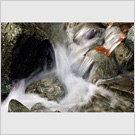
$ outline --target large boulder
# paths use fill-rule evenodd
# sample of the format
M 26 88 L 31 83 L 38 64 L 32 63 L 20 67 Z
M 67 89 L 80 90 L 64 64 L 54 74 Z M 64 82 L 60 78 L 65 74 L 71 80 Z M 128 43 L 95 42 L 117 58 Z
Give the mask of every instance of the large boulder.
M 119 65 L 125 69 L 130 71 L 134 69 L 134 53 L 131 51 L 130 50 L 124 43 L 122 43 L 116 47 L 114 51 L 115 52 L 116 60 L 118 61 Z
M 64 89 L 63 88 L 63 87 L 60 82 L 54 74 L 51 75 L 46 78 L 39 81 L 35 82 L 26 89 L 26 93 L 33 93 L 37 94 L 42 97 L 47 97 L 49 101 L 50 100 L 54 100 L 58 101 L 62 98 L 64 97 L 65 93 Z
M 117 76 L 118 74 L 118 66 L 114 58 L 113 57 L 109 57 L 100 53 L 99 52 L 95 50 L 92 50 L 88 52 L 86 56 L 87 56 L 94 61 L 94 64 L 97 69 L 96 70 L 96 74 L 97 74 L 99 78 L 106 79 L 112 78 Z

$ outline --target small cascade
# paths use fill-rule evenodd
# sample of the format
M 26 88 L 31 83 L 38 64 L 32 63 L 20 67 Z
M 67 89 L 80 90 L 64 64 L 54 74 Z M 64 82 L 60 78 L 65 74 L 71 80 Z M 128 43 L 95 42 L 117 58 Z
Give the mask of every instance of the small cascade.
M 117 27 L 113 27 L 109 26 L 106 30 L 104 35 L 105 41 L 105 42 L 103 46 L 104 47 L 108 50 L 109 50 L 109 53 L 113 53 L 112 52 L 123 40 L 127 37 L 122 33 L 121 33 L 119 28 Z
M 92 39 L 87 39 L 85 40 L 79 45 L 74 42 L 73 41 L 73 35 L 72 30 L 68 30 L 69 34 L 69 43 L 68 45 L 64 45 L 65 42 L 57 42 L 55 37 L 55 41 L 53 39 L 53 43 L 55 42 L 55 48 L 54 46 L 55 56 L 56 66 L 53 70 L 49 71 L 44 66 L 44 71 L 43 71 L 39 73 L 35 72 L 29 76 L 29 77 L 19 81 L 17 83 L 10 93 L 6 100 L 3 102 L 1 108 L 2 112 L 7 112 L 8 110 L 8 106 L 9 102 L 11 99 L 15 99 L 19 101 L 23 104 L 30 109 L 34 104 L 39 102 L 43 104 L 50 111 L 54 111 L 58 110 L 62 112 L 73 111 L 79 111 L 82 106 L 86 104 L 92 104 L 92 101 L 93 97 L 97 97 L 99 95 L 104 98 L 109 97 L 109 99 L 108 103 L 110 107 L 113 107 L 120 102 L 123 102 L 124 106 L 130 105 L 129 104 L 129 103 L 118 97 L 114 94 L 91 83 L 93 74 L 95 73 L 96 68 L 97 67 L 93 66 L 94 61 L 90 57 L 86 56 L 86 54 L 89 50 L 93 49 L 93 44 L 98 46 L 102 46 L 109 50 L 110 54 L 114 49 L 121 41 L 120 37 L 118 33 L 113 33 L 113 28 L 109 27 L 105 32 L 104 36 L 105 40 L 105 43 L 103 43 L 97 44 L 101 38 L 97 37 L 96 37 Z M 65 93 L 66 93 L 64 97 L 58 101 L 50 101 L 46 98 L 41 98 L 40 96 L 33 94 L 26 94 L 25 91 L 28 86 L 34 82 L 42 79 L 47 77 L 50 73 L 55 73 L 58 78 L 63 85 L 65 89 Z M 83 34 L 84 33 L 86 33 L 91 29 L 87 28 L 77 33 L 77 37 L 76 38 Z M 87 78 L 84 79 L 83 76 L 89 71 Z M 84 35 L 83 38 L 85 37 Z

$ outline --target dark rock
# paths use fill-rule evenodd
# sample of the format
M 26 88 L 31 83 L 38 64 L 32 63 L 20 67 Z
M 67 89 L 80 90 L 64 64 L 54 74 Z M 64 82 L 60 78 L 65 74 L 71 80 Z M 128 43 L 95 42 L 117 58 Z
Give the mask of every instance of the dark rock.
M 54 100 L 59 101 L 59 99 L 63 98 L 65 94 L 65 92 L 62 85 L 61 84 L 57 78 L 53 73 L 52 75 L 51 75 L 46 78 L 39 81 L 35 82 L 26 89 L 26 93 L 33 93 L 37 94 L 42 97 L 47 97 L 49 101 L 50 100 Z
M 92 50 L 88 52 L 87 55 L 91 59 L 94 61 L 94 65 L 95 65 L 97 69 L 96 70 L 97 75 L 101 78 L 104 79 L 113 78 L 111 77 L 116 77 L 118 74 L 118 66 L 113 57 L 109 57 L 100 53 L 95 50 Z
M 8 111 L 9 112 L 30 112 L 28 108 L 18 101 L 14 99 L 13 99 L 9 102 Z
M 115 53 L 116 59 L 120 65 L 121 66 L 125 69 L 130 71 L 134 69 L 134 55 L 127 46 L 123 43 L 122 43 L 116 47 L 114 51 Z
M 133 53 L 134 51 L 134 26 L 132 26 L 128 33 L 125 43 L 130 49 Z
M 36 104 L 32 106 L 31 111 L 32 112 L 48 112 L 49 110 L 44 106 L 40 103 L 36 103 Z

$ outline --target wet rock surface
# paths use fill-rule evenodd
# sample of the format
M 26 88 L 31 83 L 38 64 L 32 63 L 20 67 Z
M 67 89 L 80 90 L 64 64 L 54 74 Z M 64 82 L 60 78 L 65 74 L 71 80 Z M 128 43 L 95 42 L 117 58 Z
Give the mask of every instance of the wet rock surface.
M 88 104 L 83 105 L 80 109 L 79 112 L 134 112 L 134 105 L 132 104 L 127 105 L 121 102 L 119 102 L 116 104 L 118 105 L 112 106 L 110 101 L 109 98 L 111 97 L 96 96 L 95 95 L 92 99 L 92 101 Z
M 42 97 L 47 97 L 49 101 L 50 100 L 54 100 L 59 101 L 59 99 L 63 98 L 65 94 L 65 92 L 62 85 L 61 84 L 57 78 L 53 73 L 52 75 L 51 75 L 46 78 L 36 82 L 31 85 L 26 89 L 26 93 L 33 93 L 37 94 Z
M 114 51 L 115 52 L 116 60 L 118 61 L 119 65 L 125 69 L 130 71 L 134 69 L 134 53 L 130 51 L 130 49 L 123 43 L 122 43 L 116 47 Z
M 30 112 L 30 110 L 28 108 L 18 101 L 14 99 L 13 99 L 9 102 L 8 111 L 9 112 Z
M 104 81 L 98 84 L 98 86 L 101 86 L 106 89 L 113 92 L 118 94 L 127 98 L 127 102 L 128 101 L 134 102 L 134 82 L 132 81 L 127 77 L 118 77 L 120 78 L 116 78 Z
M 108 57 L 105 55 L 103 55 L 103 54 L 96 51 L 94 50 L 92 50 L 88 52 L 87 55 L 89 58 L 94 60 L 94 64 L 96 67 L 97 68 L 96 72 L 99 77 L 103 79 L 107 79 L 109 78 L 116 77 L 118 74 L 118 66 L 116 62 L 113 57 Z

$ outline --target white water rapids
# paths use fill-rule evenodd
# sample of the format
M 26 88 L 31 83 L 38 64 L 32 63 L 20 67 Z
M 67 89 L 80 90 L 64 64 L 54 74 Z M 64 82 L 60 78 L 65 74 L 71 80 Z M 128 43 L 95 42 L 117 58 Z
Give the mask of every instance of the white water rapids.
M 89 59 L 91 58 L 85 57 L 83 56 L 87 51 L 89 47 L 86 42 L 86 44 L 82 47 L 77 47 L 76 43 L 71 43 L 68 48 L 67 48 L 62 45 L 58 43 L 56 43 L 56 48 L 54 48 L 55 54 L 56 64 L 56 68 L 51 71 L 47 71 L 45 67 L 44 66 L 44 71 L 40 72 L 42 73 L 36 74 L 34 73 L 27 78 L 19 81 L 12 90 L 1 106 L 1 111 L 4 112 L 8 112 L 8 105 L 11 99 L 16 99 L 30 109 L 35 104 L 40 102 L 41 103 L 50 111 L 54 111 L 58 110 L 62 112 L 73 111 L 78 111 L 78 108 L 90 102 L 91 102 L 92 97 L 98 93 L 99 93 L 103 96 L 109 96 L 111 100 L 110 106 L 112 106 L 112 107 L 116 104 L 118 99 L 117 98 L 115 94 L 115 96 L 110 92 L 108 92 L 108 91 L 98 87 L 90 82 L 91 81 L 91 77 L 96 67 L 93 67 L 89 74 L 88 78 L 83 80 L 83 76 L 93 64 L 93 60 Z M 53 73 L 51 72 L 55 73 L 60 81 L 65 87 L 66 94 L 64 98 L 63 98 L 58 102 L 54 101 L 50 101 L 49 102 L 47 98 L 42 98 L 39 96 L 35 94 L 29 94 L 25 93 L 26 88 L 32 83 L 36 81 L 40 80 L 46 77 L 50 74 Z M 94 40 L 89 41 L 89 45 L 96 41 L 96 39 L 92 39 Z

